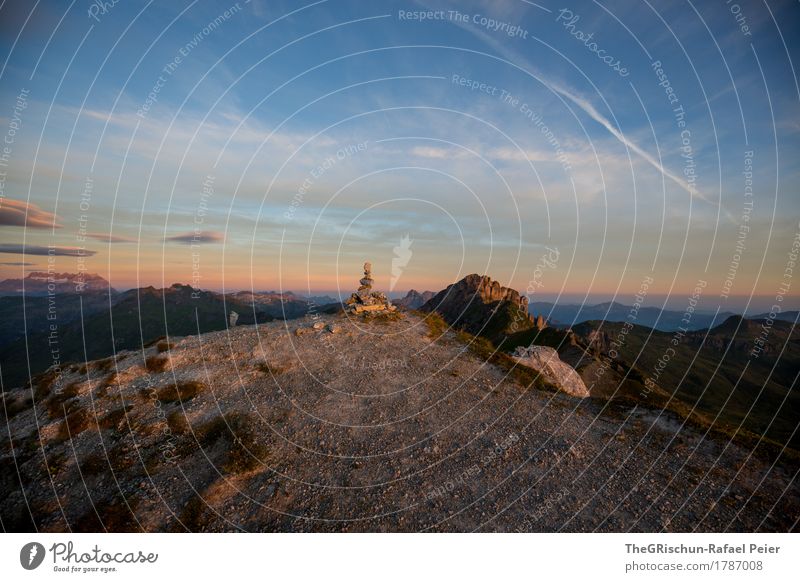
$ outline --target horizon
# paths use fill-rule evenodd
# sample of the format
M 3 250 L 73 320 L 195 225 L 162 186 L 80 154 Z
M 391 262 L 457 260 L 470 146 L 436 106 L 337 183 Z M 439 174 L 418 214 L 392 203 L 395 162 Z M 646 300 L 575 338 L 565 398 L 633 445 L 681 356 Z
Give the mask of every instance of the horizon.
M 124 292 L 141 288 L 154 287 L 158 289 L 168 288 L 174 285 L 186 285 L 198 290 L 220 293 L 257 292 L 293 293 L 302 296 L 326 296 L 343 300 L 355 290 L 355 286 L 351 289 L 308 289 L 280 288 L 276 286 L 260 285 L 251 288 L 231 287 L 214 287 L 196 286 L 184 281 L 175 281 L 162 285 L 155 283 L 136 285 L 125 284 L 119 285 L 109 281 L 110 285 L 118 292 Z M 625 297 L 599 293 L 587 295 L 565 293 L 560 296 L 545 294 L 527 294 L 523 291 L 517 290 L 522 295 L 527 296 L 531 304 L 539 302 L 565 306 L 579 306 L 590 307 L 611 302 L 626 306 L 636 303 L 636 296 Z M 711 305 L 703 308 L 701 296 L 694 308 L 697 313 L 712 314 L 719 308 L 720 313 L 760 314 L 769 312 L 775 304 L 772 296 L 742 296 L 730 295 L 726 305 Z M 641 303 L 642 307 L 679 311 L 684 307 L 689 295 L 662 295 L 650 292 Z M 447 288 L 453 282 L 441 284 L 438 288 L 425 289 L 412 287 L 394 290 L 386 294 L 393 300 L 404 297 L 411 291 L 437 293 Z M 788 312 L 800 310 L 800 303 L 781 305 L 781 312 Z M 33 269 L 27 271 L 23 277 L 11 277 L 8 279 L 21 279 L 32 273 L 48 273 Z M 101 273 L 84 273 L 84 276 L 100 276 L 107 280 Z M 375 288 L 381 289 L 379 281 Z M 77 277 L 77 273 L 68 273 Z

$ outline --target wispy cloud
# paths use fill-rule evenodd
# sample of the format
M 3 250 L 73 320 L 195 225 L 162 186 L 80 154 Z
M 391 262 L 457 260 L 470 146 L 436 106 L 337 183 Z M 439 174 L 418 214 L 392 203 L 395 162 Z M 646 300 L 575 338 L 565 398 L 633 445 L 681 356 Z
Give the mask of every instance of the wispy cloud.
M 57 215 L 43 210 L 35 204 L 31 204 L 21 201 L 5 198 L 0 198 L 0 226 L 19 226 L 33 228 L 61 228 L 61 225 L 57 223 Z
M 193 231 L 167 237 L 163 241 L 189 245 L 194 244 L 207 244 L 218 243 L 224 241 L 224 236 L 222 233 L 215 231 Z
M 96 251 L 89 250 L 77 247 L 71 247 L 53 246 L 53 247 L 34 245 L 10 244 L 0 244 L 0 253 L 15 254 L 46 256 L 92 256 L 96 254 Z
M 108 243 L 133 243 L 137 242 L 137 239 L 123 236 L 115 235 L 108 233 L 89 233 L 87 237 L 100 241 Z
M 485 43 L 507 60 L 529 71 L 543 84 L 552 91 L 565 98 L 602 126 L 623 145 L 657 170 L 666 178 L 679 186 L 691 195 L 718 207 L 719 202 L 709 199 L 677 174 L 667 168 L 653 156 L 614 126 L 609 119 L 598 111 L 591 102 L 574 91 L 542 74 L 534 65 L 523 56 L 483 31 L 469 24 L 455 19 L 453 22 Z

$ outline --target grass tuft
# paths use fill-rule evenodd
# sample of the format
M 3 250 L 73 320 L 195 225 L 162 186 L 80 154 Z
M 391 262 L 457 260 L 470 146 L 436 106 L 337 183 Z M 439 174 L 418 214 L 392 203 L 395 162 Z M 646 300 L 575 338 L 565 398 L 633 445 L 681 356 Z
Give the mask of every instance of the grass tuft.
M 438 313 L 434 312 L 426 313 L 416 312 L 424 321 L 428 328 L 428 337 L 435 340 L 438 339 L 447 332 L 450 326 Z
M 158 389 L 156 394 L 158 399 L 162 402 L 168 403 L 186 401 L 194 397 L 206 388 L 205 384 L 199 381 L 189 380 L 166 386 Z
M 268 452 L 266 445 L 261 442 L 252 415 L 234 412 L 214 419 L 203 424 L 194 431 L 197 441 L 204 449 L 209 448 L 220 442 L 225 442 L 227 450 L 221 469 L 225 473 L 235 475 L 248 472 L 259 467 L 264 462 Z
M 166 352 L 170 350 L 176 346 L 173 342 L 165 341 L 159 341 L 156 345 L 157 352 L 160 353 Z
M 145 359 L 145 367 L 148 371 L 156 373 L 162 372 L 166 370 L 169 364 L 169 358 L 162 356 L 152 356 Z

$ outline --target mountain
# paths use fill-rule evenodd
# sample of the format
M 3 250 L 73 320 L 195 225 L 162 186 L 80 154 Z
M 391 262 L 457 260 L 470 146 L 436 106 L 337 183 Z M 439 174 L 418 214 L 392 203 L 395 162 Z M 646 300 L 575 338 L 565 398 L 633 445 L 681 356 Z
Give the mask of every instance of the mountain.
M 56 326 L 54 330 L 31 331 L 27 336 L 16 339 L 0 348 L 4 386 L 19 386 L 28 379 L 30 362 L 30 373 L 35 374 L 47 369 L 57 360 L 65 364 L 106 357 L 121 349 L 137 349 L 161 337 L 186 336 L 228 328 L 231 310 L 238 313 L 238 325 L 270 321 L 275 318 L 257 305 L 209 291 L 197 290 L 185 285 L 176 284 L 163 290 L 151 287 L 129 290 L 118 295 L 111 305 L 107 300 L 103 308 L 84 315 L 83 320 L 72 311 L 71 317 L 62 319 L 60 315 L 50 323 Z
M 573 362 L 585 380 L 592 375 L 580 371 L 597 356 L 608 358 L 638 382 L 642 389 L 629 392 L 640 401 L 666 395 L 679 403 L 689 415 L 733 433 L 741 426 L 743 431 L 800 449 L 800 436 L 794 432 L 800 423 L 800 392 L 793 389 L 800 369 L 800 330 L 789 323 L 777 320 L 767 327 L 766 320 L 759 321 L 732 316 L 713 329 L 679 333 L 668 333 L 637 325 L 628 328 L 621 323 L 592 321 L 573 326 L 572 330 L 579 342 L 586 346 L 592 356 Z M 652 397 L 653 388 L 664 393 Z
M 648 401 L 578 399 L 540 388 L 533 376 L 515 374 L 482 348 L 484 340 L 433 326 L 436 316 L 404 312 L 391 319 L 320 316 L 318 330 L 304 322 L 276 322 L 234 328 L 123 351 L 113 358 L 65 368 L 63 377 L 50 372 L 34 379 L 31 388 L 4 391 L 0 405 L 0 522 L 6 531 L 71 532 L 168 531 L 365 532 L 562 531 L 791 531 L 800 513 L 800 492 L 796 486 L 797 458 L 762 441 L 757 447 L 690 423 Z M 193 320 L 188 289 L 166 290 L 188 304 L 182 317 Z M 153 291 L 156 306 L 163 291 Z
M 528 298 L 520 295 L 516 290 L 504 287 L 489 277 L 476 274 L 471 274 L 441 291 L 423 305 L 420 310 L 427 313 L 436 312 L 450 325 L 464 330 L 474 335 L 480 335 L 494 342 L 502 341 L 505 336 L 523 330 L 531 328 L 535 325 L 533 318 L 528 312 Z
M 393 301 L 393 304 L 397 305 L 406 309 L 413 310 L 421 308 L 424 304 L 430 300 L 435 296 L 435 292 L 427 291 L 421 293 L 413 289 L 407 293 L 405 297 Z
M 39 296 L 44 295 L 99 292 L 116 294 L 116 290 L 111 287 L 109 282 L 99 275 L 86 273 L 82 274 L 66 273 L 31 272 L 23 279 L 7 279 L 0 282 L 0 295 L 14 295 Z
M 308 315 L 312 308 L 312 304 L 309 299 L 296 295 L 291 292 L 280 292 L 270 291 L 253 293 L 244 291 L 225 295 L 235 302 L 251 305 L 250 310 L 254 307 L 259 311 L 278 319 L 292 319 Z
M 796 309 L 792 311 L 786 311 L 776 314 L 772 319 L 789 322 L 797 322 L 800 314 Z M 771 319 L 770 313 L 763 313 L 756 315 L 752 316 L 748 316 L 748 319 L 762 320 Z
M 585 321 L 602 320 L 613 322 L 621 322 L 630 321 L 630 314 L 634 311 L 634 307 L 615 302 L 609 302 L 592 305 L 562 305 L 549 302 L 531 302 L 528 309 L 532 313 L 543 314 L 549 325 L 566 328 Z M 709 327 L 714 321 L 714 313 L 694 312 L 688 322 L 682 321 L 685 317 L 684 312 L 662 309 L 655 307 L 640 307 L 635 314 L 635 324 L 650 327 L 664 331 L 674 331 L 682 327 L 695 330 Z M 734 313 L 722 312 L 716 316 L 716 322 L 721 322 Z

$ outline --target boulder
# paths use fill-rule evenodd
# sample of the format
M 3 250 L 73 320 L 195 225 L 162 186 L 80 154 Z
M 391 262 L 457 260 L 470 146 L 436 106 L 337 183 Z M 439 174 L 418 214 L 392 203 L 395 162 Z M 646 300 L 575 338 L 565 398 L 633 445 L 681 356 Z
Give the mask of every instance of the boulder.
M 560 390 L 572 396 L 583 398 L 590 397 L 590 392 L 577 371 L 560 359 L 557 351 L 551 347 L 532 345 L 528 347 L 519 346 L 512 355 L 513 360 L 520 364 L 538 371 L 544 379 L 555 386 Z

